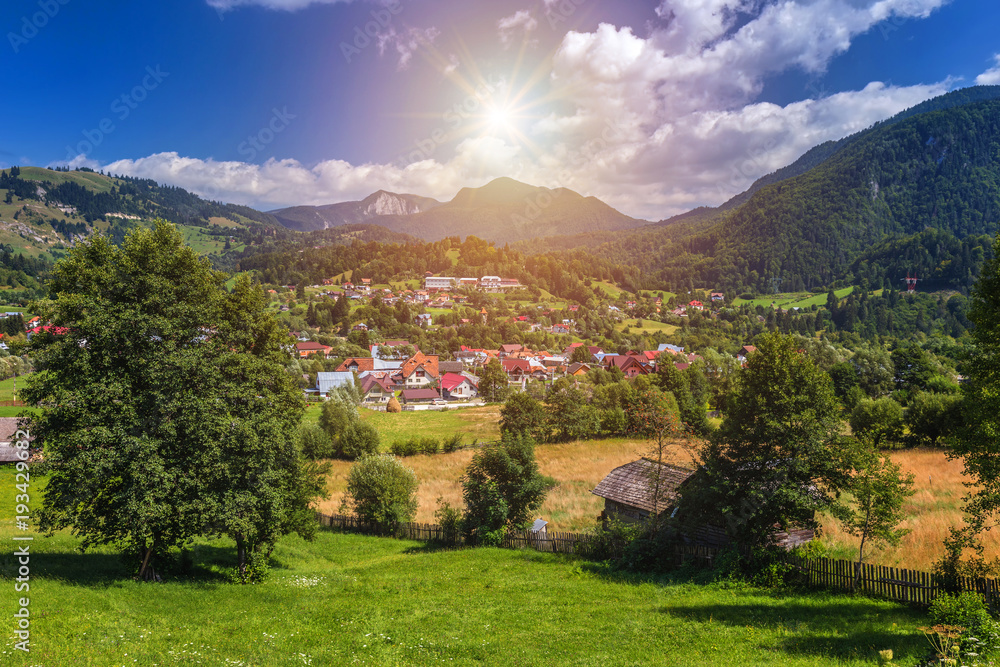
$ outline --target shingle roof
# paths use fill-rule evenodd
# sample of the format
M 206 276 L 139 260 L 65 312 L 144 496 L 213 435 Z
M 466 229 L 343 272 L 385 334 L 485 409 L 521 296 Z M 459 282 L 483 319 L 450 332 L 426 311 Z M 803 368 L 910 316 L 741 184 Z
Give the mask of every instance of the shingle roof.
M 420 389 L 406 389 L 401 392 L 401 396 L 404 401 L 429 400 L 442 397 L 437 390 L 429 388 L 422 388 Z
M 613 469 L 592 491 L 593 494 L 618 503 L 652 512 L 654 507 L 651 483 L 658 464 L 654 461 L 643 458 Z M 659 464 L 661 469 L 659 510 L 663 510 L 677 498 L 679 486 L 692 475 L 695 471 L 667 464 Z
M 357 357 L 353 358 L 346 358 L 335 370 L 335 372 L 344 372 L 348 371 L 350 366 L 355 365 L 357 366 L 357 371 L 360 372 L 375 370 L 375 359 L 370 357 Z
M 421 366 L 429 376 L 436 378 L 439 374 L 438 363 L 439 359 L 437 355 L 427 355 L 417 352 L 414 356 L 404 362 L 401 369 L 403 378 L 408 377 Z

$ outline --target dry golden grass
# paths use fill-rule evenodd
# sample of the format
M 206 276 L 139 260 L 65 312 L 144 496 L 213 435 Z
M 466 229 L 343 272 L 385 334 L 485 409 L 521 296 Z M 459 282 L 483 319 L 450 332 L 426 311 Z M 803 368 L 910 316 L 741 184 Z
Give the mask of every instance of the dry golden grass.
M 906 502 L 905 509 L 908 519 L 900 526 L 911 530 L 898 547 L 872 553 L 865 559 L 875 563 L 912 569 L 929 570 L 934 562 L 943 555 L 943 542 L 951 527 L 962 524 L 962 497 L 967 490 L 964 484 L 968 479 L 962 473 L 962 461 L 949 460 L 943 450 L 917 449 L 892 453 L 892 458 L 906 472 L 913 473 L 915 494 Z M 845 533 L 837 521 L 827 518 L 823 523 L 823 541 L 838 552 L 856 555 L 859 540 Z M 987 558 L 1000 557 L 1000 535 L 995 530 L 983 537 Z
M 579 531 L 595 527 L 597 516 L 603 508 L 603 500 L 589 493 L 611 469 L 650 453 L 650 443 L 641 440 L 615 439 L 540 445 L 535 450 L 541 473 L 555 479 L 560 483 L 548 495 L 538 515 L 549 521 L 552 530 Z M 462 450 L 450 454 L 420 455 L 403 459 L 406 465 L 413 468 L 419 481 L 417 522 L 433 523 L 438 497 L 458 508 L 462 505 L 460 478 L 472 457 L 474 450 Z M 328 484 L 331 498 L 319 504 L 320 512 L 337 512 L 346 488 L 346 480 L 351 464 L 345 461 L 333 461 Z M 691 466 L 691 460 L 684 442 L 679 440 L 668 446 L 664 460 L 678 465 Z
M 893 453 L 892 458 L 907 472 L 914 473 L 916 494 L 905 505 L 909 517 L 902 527 L 912 529 L 898 548 L 869 552 L 866 561 L 886 565 L 926 570 L 943 554 L 942 545 L 950 527 L 962 523 L 961 499 L 965 491 L 961 461 L 949 461 L 942 450 L 909 450 Z M 541 472 L 560 482 L 548 495 L 538 515 L 548 521 L 552 530 L 581 531 L 593 528 L 604 502 L 590 492 L 604 476 L 614 468 L 650 453 L 651 442 L 616 439 L 539 445 L 536 454 Z M 451 454 L 423 455 L 405 458 L 404 462 L 416 472 L 419 481 L 417 522 L 433 523 L 439 497 L 457 507 L 462 505 L 460 478 L 472 457 L 474 450 L 462 450 Z M 855 557 L 859 540 L 845 533 L 837 520 L 824 516 L 822 538 L 836 557 Z M 328 485 L 332 497 L 319 505 L 322 512 L 337 512 L 344 493 L 350 462 L 334 461 Z M 679 440 L 670 444 L 665 457 L 668 462 L 687 467 L 693 466 L 688 443 Z M 985 537 L 988 558 L 1000 557 L 1000 531 Z

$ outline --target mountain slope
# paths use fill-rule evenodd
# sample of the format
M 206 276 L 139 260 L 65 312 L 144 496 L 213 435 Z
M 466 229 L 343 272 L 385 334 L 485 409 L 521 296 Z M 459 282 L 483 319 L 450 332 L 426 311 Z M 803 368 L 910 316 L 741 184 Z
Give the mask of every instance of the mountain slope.
M 773 182 L 759 181 L 755 191 L 742 195 L 743 203 L 733 202 L 730 210 L 709 209 L 620 234 L 609 241 L 605 235 L 580 236 L 575 240 L 609 261 L 633 265 L 650 285 L 684 287 L 694 284 L 711 285 L 731 292 L 750 291 L 769 293 L 779 289 L 802 289 L 825 286 L 837 280 L 897 283 L 902 265 L 877 248 L 890 249 L 894 240 L 904 243 L 913 269 L 929 270 L 941 244 L 955 248 L 966 276 L 954 276 L 955 267 L 936 269 L 944 285 L 967 286 L 981 262 L 982 235 L 997 233 L 1000 219 L 1000 86 L 965 89 L 928 102 L 845 140 L 816 147 L 795 164 L 772 175 Z M 927 228 L 937 230 L 937 236 L 921 234 Z M 552 241 L 538 248 L 556 246 Z
M 645 221 L 628 217 L 593 197 L 586 197 L 565 188 L 550 189 L 532 186 L 507 178 L 498 178 L 479 188 L 463 188 L 450 202 L 442 203 L 432 199 L 380 191 L 360 202 L 347 202 L 319 207 L 297 207 L 271 212 L 280 222 L 293 229 L 316 229 L 362 222 L 383 226 L 391 230 L 431 241 L 453 236 L 474 236 L 501 243 L 528 239 L 541 235 L 547 236 L 630 229 L 649 224 Z
M 353 201 L 321 206 L 298 206 L 275 210 L 270 212 L 281 224 L 290 229 L 301 231 L 310 231 L 345 225 L 359 224 L 371 222 L 376 223 L 379 217 L 391 215 L 409 215 L 428 210 L 441 204 L 435 199 L 415 195 L 399 194 L 380 190 L 360 201 Z

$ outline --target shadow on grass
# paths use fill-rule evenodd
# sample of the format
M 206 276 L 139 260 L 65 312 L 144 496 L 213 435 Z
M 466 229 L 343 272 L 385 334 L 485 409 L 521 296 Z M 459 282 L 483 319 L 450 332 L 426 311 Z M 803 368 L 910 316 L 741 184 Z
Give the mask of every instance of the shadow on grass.
M 811 591 L 772 592 L 759 590 L 747 593 L 745 602 L 680 605 L 661 608 L 660 612 L 676 618 L 708 624 L 719 623 L 736 628 L 752 628 L 779 633 L 777 647 L 789 655 L 833 657 L 844 660 L 862 659 L 869 660 L 877 658 L 878 651 L 892 649 L 897 659 L 921 659 L 928 656 L 928 646 L 924 637 L 915 630 L 924 617 L 918 610 L 901 606 L 890 606 L 865 598 L 843 598 L 833 601 L 825 601 L 826 593 Z M 761 597 L 770 599 L 762 604 Z
M 71 551 L 41 551 L 32 553 L 30 557 L 31 578 L 57 580 L 84 586 L 104 586 L 135 579 L 133 567 L 119 553 L 96 550 L 87 552 Z M 228 572 L 237 566 L 235 547 L 201 543 L 195 543 L 189 547 L 186 557 L 179 550 L 171 552 L 169 559 L 160 563 L 156 569 L 164 584 L 199 582 L 209 584 L 229 583 Z M 18 564 L 14 556 L 9 553 L 0 556 L 0 575 L 12 577 L 17 576 Z M 269 564 L 272 569 L 288 569 L 287 565 L 272 557 Z

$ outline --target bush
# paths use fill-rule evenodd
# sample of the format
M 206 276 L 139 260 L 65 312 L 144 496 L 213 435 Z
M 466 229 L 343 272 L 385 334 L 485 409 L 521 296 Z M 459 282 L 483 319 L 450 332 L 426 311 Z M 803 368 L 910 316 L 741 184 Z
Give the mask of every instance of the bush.
M 384 532 L 391 532 L 397 523 L 411 521 L 417 511 L 417 502 L 415 496 L 418 484 L 415 472 L 391 455 L 375 455 L 362 458 L 352 466 L 348 476 L 347 491 L 344 506 L 351 508 L 356 516 L 375 524 Z
M 335 453 L 335 447 L 334 443 L 328 434 L 321 428 L 317 425 L 302 425 L 299 430 L 298 435 L 301 446 L 301 451 L 305 457 L 312 460 L 325 459 L 333 457 Z
M 456 433 L 442 441 L 442 449 L 444 453 L 450 453 L 458 450 L 462 448 L 462 438 L 461 434 Z
M 420 438 L 419 445 L 419 449 L 420 453 L 432 455 L 438 453 L 439 447 L 439 442 L 435 439 L 430 437 Z
M 449 545 L 454 545 L 458 544 L 462 529 L 462 515 L 461 510 L 452 506 L 440 497 L 437 500 L 438 508 L 434 514 L 435 519 L 442 529 L 442 543 Z
M 413 456 L 420 452 L 420 442 L 415 436 L 411 436 L 410 438 L 404 441 L 397 441 L 392 444 L 390 448 L 391 453 L 399 457 Z
M 552 480 L 541 475 L 534 454 L 534 442 L 529 438 L 505 435 L 499 444 L 485 447 L 474 455 L 462 478 L 463 494 L 466 510 L 463 520 L 463 532 L 475 542 L 486 545 L 498 545 L 507 529 L 525 529 L 531 522 L 533 513 L 540 507 L 548 490 L 553 484 Z
M 340 456 L 349 460 L 356 460 L 365 456 L 377 454 L 379 446 L 379 435 L 375 427 L 368 423 L 359 421 L 348 426 L 341 436 L 339 451 Z
M 929 614 L 935 625 L 959 626 L 963 629 L 960 645 L 962 653 L 974 652 L 982 656 L 995 653 L 1000 647 L 1000 624 L 992 618 L 981 595 L 968 591 L 955 595 L 945 593 L 934 599 L 929 607 Z

